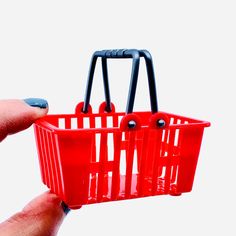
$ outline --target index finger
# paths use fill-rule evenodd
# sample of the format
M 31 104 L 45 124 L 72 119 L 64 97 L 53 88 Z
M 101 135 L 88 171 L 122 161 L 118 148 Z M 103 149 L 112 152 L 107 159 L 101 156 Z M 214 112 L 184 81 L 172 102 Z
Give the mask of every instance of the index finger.
M 35 99 L 30 98 L 32 99 L 19 100 L 15 99 L 5 100 L 0 100 L 0 141 L 2 141 L 7 135 L 15 133 L 25 129 L 29 127 L 36 120 L 46 115 L 48 111 L 48 104 L 46 100 L 42 99 L 34 98 Z

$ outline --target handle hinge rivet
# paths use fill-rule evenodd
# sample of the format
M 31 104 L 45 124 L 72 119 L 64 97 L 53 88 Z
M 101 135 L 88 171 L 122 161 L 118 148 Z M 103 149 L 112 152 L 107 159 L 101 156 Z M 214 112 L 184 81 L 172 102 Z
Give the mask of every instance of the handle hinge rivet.
M 128 128 L 134 129 L 136 126 L 136 122 L 133 120 L 132 120 L 128 122 Z
M 157 126 L 161 128 L 165 127 L 166 123 L 165 120 L 161 119 L 159 119 L 159 121 L 158 119 L 156 123 L 157 125 Z

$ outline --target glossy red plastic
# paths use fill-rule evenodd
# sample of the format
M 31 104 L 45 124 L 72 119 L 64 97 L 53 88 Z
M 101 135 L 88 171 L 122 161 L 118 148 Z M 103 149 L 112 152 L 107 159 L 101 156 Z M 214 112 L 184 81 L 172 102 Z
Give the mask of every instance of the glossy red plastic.
M 49 115 L 37 121 L 34 126 L 39 159 L 43 183 L 63 200 L 70 208 L 75 209 L 82 205 L 87 204 L 129 199 L 163 194 L 178 195 L 182 193 L 191 191 L 193 184 L 204 128 L 211 123 L 158 111 L 154 116 L 151 112 L 135 112 L 131 114 L 117 113 L 113 104 L 112 112 L 108 113 L 104 111 L 104 104 L 101 105 L 98 113 L 92 113 L 91 105 L 87 114 L 80 112 L 84 104 L 80 103 L 77 107 L 75 114 L 55 115 Z M 164 121 L 164 126 L 157 126 L 158 120 Z M 135 123 L 135 127 L 129 128 L 129 121 Z

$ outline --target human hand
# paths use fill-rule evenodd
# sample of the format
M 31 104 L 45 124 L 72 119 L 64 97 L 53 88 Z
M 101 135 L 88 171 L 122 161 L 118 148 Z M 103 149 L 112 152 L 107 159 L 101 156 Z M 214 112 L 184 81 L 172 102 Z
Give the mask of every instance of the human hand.
M 30 202 L 22 211 L 15 214 L 4 222 L 0 224 L 0 236 L 45 236 L 55 236 L 64 218 L 69 211 L 69 208 L 54 194 L 48 192 L 39 196 Z M 0 142 L 9 135 L 18 132 L 27 128 L 37 119 L 47 114 L 48 110 L 48 105 L 46 101 L 42 99 L 28 99 L 24 100 L 0 100 Z

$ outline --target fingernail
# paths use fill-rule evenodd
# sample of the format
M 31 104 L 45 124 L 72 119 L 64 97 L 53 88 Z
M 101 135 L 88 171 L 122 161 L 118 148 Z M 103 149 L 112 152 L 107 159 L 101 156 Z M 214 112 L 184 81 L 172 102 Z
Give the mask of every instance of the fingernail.
M 37 107 L 39 108 L 46 109 L 48 107 L 48 103 L 45 99 L 39 98 L 26 98 L 28 99 L 24 99 L 24 103 L 25 102 L 29 105 L 33 107 Z
M 70 208 L 68 207 L 64 201 L 62 201 L 61 204 L 61 206 L 63 210 L 66 215 L 70 212 Z

